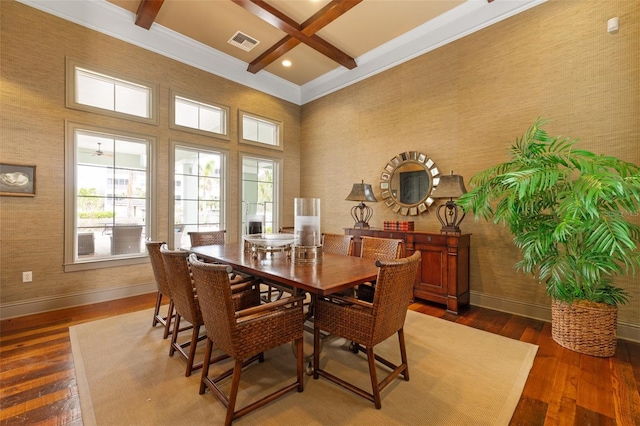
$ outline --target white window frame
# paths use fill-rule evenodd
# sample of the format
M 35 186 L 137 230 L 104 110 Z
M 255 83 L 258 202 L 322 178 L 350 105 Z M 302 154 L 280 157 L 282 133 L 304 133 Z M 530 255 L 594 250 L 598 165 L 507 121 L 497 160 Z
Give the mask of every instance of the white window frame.
M 150 82 L 139 79 L 111 70 L 101 67 L 84 63 L 71 58 L 66 58 L 66 107 L 113 117 L 121 118 L 133 121 L 156 125 L 159 123 L 158 112 L 158 85 Z M 147 90 L 149 94 L 147 101 L 149 117 L 145 117 L 120 111 L 102 108 L 77 102 L 77 70 L 81 70 L 94 74 L 98 77 L 115 85 L 124 87 L 129 86 L 136 86 Z
M 169 128 L 212 137 L 228 141 L 230 140 L 229 130 L 230 128 L 230 107 L 207 99 L 176 91 L 172 89 L 170 92 L 170 113 Z M 223 127 L 223 132 L 221 133 L 206 130 L 177 124 L 176 121 L 176 98 L 181 98 L 187 101 L 203 106 L 221 110 L 224 114 Z
M 220 190 L 220 208 L 219 229 L 226 229 L 227 205 L 227 197 L 229 193 L 228 182 L 228 166 L 229 151 L 177 140 L 170 140 L 170 156 L 169 197 L 170 206 L 169 211 L 170 236 L 168 240 L 171 247 L 177 248 L 175 239 L 176 235 L 175 228 L 181 224 L 176 224 L 175 211 L 175 189 L 176 175 L 175 171 L 176 155 L 176 149 L 179 148 L 190 150 L 200 153 L 210 153 L 220 155 L 221 159 L 220 172 L 221 185 Z M 198 223 L 186 223 L 187 228 L 182 231 L 185 234 L 190 231 L 202 230 L 198 219 Z M 200 199 L 198 194 L 198 200 Z
M 239 142 L 245 144 L 283 151 L 283 122 L 257 114 L 248 112 L 243 110 L 239 110 L 238 117 L 238 124 Z M 267 143 L 252 139 L 248 139 L 249 135 L 245 135 L 244 128 L 244 124 L 245 118 L 262 122 L 267 123 L 276 127 L 276 132 L 274 144 Z
M 77 233 L 77 201 L 78 185 L 76 179 L 76 172 L 78 161 L 76 146 L 76 133 L 82 131 L 130 139 L 145 141 L 147 145 L 146 162 L 146 191 L 144 235 L 148 237 L 156 234 L 156 227 L 157 207 L 155 203 L 156 183 L 155 173 L 156 167 L 155 160 L 156 138 L 150 135 L 138 134 L 117 129 L 94 126 L 66 120 L 65 125 L 66 152 L 65 157 L 65 224 L 64 271 L 68 272 L 145 263 L 149 261 L 146 251 L 142 250 L 138 253 L 122 255 L 101 256 L 81 258 L 77 255 L 78 242 Z
M 244 187 L 244 160 L 247 158 L 262 161 L 272 162 L 274 164 L 273 187 L 273 192 L 272 221 L 271 219 L 272 232 L 278 232 L 281 220 L 282 210 L 282 196 L 283 192 L 282 171 L 282 159 L 245 152 L 240 152 L 239 159 L 239 186 L 240 202 L 238 232 L 240 242 L 246 230 L 245 224 L 247 212 L 247 205 L 245 200 Z M 267 229 L 263 229 L 263 232 L 267 232 Z

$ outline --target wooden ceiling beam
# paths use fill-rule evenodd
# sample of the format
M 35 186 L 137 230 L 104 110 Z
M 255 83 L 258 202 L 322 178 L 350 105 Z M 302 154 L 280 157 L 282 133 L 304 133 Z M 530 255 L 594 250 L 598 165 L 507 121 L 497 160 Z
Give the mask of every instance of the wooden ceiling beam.
M 141 0 L 136 13 L 136 17 L 135 24 L 139 26 L 148 30 L 151 26 L 155 20 L 164 0 Z
M 286 36 L 264 52 L 248 65 L 247 71 L 255 74 L 267 66 L 283 56 L 288 52 L 301 43 L 299 40 L 290 36 Z
M 231 0 L 260 18 L 283 31 L 289 34 L 249 64 L 248 71 L 254 73 L 259 71 L 289 51 L 302 42 L 350 70 L 356 67 L 355 59 L 314 34 L 363 0 L 334 0 L 321 9 L 301 25 L 271 6 L 263 0 Z

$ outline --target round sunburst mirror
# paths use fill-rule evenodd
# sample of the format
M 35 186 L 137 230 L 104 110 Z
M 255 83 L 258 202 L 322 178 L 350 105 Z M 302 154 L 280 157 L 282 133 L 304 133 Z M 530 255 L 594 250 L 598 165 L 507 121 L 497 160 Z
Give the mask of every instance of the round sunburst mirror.
M 416 216 L 426 212 L 435 200 L 430 196 L 438 184 L 440 172 L 433 161 L 425 154 L 414 151 L 408 151 L 397 155 L 388 162 L 381 175 L 380 188 L 382 192 L 381 196 L 386 206 L 396 213 L 405 216 Z

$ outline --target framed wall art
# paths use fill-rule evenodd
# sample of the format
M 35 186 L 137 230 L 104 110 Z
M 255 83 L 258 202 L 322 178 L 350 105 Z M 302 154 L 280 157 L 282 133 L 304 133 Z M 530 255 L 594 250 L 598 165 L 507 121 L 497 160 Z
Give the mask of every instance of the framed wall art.
M 31 197 L 35 196 L 35 192 L 36 166 L 28 165 L 23 165 L 0 163 L 0 196 L 16 196 Z

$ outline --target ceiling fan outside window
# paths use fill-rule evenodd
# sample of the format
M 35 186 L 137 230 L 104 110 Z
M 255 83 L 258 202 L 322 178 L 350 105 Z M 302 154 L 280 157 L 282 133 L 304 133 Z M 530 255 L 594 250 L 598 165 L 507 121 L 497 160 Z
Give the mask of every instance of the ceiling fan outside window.
M 97 142 L 98 146 L 97 150 L 91 155 L 94 156 L 98 156 L 113 157 L 113 154 L 109 153 L 107 153 L 101 150 L 101 142 Z

